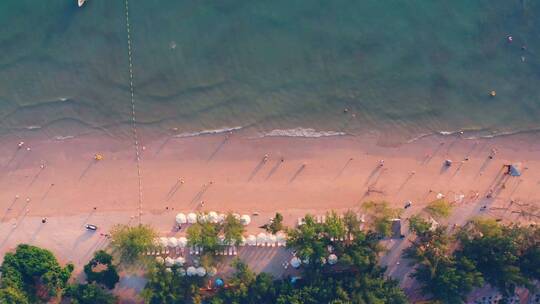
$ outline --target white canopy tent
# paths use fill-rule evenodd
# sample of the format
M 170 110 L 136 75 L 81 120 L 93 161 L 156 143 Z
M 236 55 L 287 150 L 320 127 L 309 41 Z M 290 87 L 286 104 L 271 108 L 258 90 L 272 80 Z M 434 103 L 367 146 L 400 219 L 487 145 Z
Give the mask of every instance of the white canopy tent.
M 195 267 L 191 266 L 189 266 L 186 271 L 187 276 L 193 276 L 197 274 L 197 271 Z
M 187 242 L 188 242 L 186 237 L 182 237 L 178 238 L 178 241 L 177 246 L 180 248 L 185 248 L 187 246 Z
M 206 269 L 203 267 L 198 267 L 196 270 L 197 275 L 200 277 L 204 277 L 206 274 Z
M 168 240 L 168 246 L 174 248 L 176 248 L 178 245 L 178 240 L 174 237 L 170 237 Z
M 210 212 L 209 212 L 207 216 L 207 220 L 212 223 L 218 223 L 219 217 L 217 213 L 213 211 L 212 211 Z
M 186 224 L 187 222 L 187 218 L 185 214 L 183 213 L 178 213 L 176 216 L 176 223 L 181 225 L 182 224 Z
M 174 260 L 174 264 L 181 266 L 184 265 L 185 261 L 185 258 L 183 257 L 178 257 Z
M 173 266 L 175 261 L 174 259 L 170 257 L 166 257 L 165 260 L 165 264 L 168 268 L 169 267 Z
M 160 237 L 160 245 L 163 247 L 167 247 L 168 245 L 168 238 L 166 237 Z

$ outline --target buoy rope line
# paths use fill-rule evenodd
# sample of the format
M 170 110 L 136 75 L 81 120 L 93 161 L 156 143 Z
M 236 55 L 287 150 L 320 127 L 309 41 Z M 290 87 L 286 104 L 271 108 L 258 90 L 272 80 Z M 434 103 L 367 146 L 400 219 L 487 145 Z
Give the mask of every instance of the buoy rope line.
M 136 120 L 135 98 L 134 95 L 133 72 L 132 55 L 132 43 L 130 30 L 129 9 L 129 0 L 125 0 L 125 10 L 126 24 L 127 38 L 128 52 L 129 74 L 130 95 L 131 99 L 131 113 L 132 131 L 134 143 L 134 147 L 136 156 L 136 162 L 138 182 L 138 198 L 139 202 L 138 211 L 138 221 L 141 225 L 142 209 L 143 200 L 142 185 L 141 162 L 140 151 Z

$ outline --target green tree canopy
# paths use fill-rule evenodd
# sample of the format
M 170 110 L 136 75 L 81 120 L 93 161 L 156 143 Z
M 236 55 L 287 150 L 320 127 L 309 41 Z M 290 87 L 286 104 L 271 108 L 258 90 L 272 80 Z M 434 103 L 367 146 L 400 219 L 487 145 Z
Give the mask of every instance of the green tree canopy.
M 112 263 L 112 256 L 104 251 L 100 250 L 94 253 L 94 258 L 88 262 L 84 267 L 84 273 L 86 274 L 87 280 L 90 283 L 95 282 L 103 285 L 109 289 L 113 289 L 119 280 L 119 276 L 117 272 L 116 268 Z M 96 271 L 95 268 L 101 266 L 106 268 L 102 270 Z
M 126 225 L 115 225 L 111 231 L 111 247 L 113 248 L 114 252 L 118 254 L 120 262 L 129 265 L 134 263 L 140 259 L 143 253 L 149 249 L 154 247 L 154 239 L 158 236 L 154 229 L 149 226 L 145 225 L 130 226 Z
M 437 199 L 437 200 L 430 202 L 426 208 L 424 210 L 430 215 L 434 218 L 440 219 L 442 218 L 446 218 L 450 215 L 452 210 L 452 206 L 449 202 L 444 199 Z
M 69 264 L 65 267 L 61 267 L 53 254 L 48 250 L 33 246 L 24 244 L 17 245 L 15 253 L 6 253 L 4 260 L 0 268 L 2 275 L 0 279 L 0 303 L 35 303 L 42 300 L 45 301 L 53 297 L 59 296 L 62 292 L 73 270 L 73 265 Z
M 388 202 L 384 201 L 377 202 L 373 201 L 363 202 L 362 206 L 363 210 L 367 213 L 370 218 L 372 228 L 383 236 L 386 237 L 391 235 L 391 220 L 395 218 L 399 218 L 401 214 L 401 210 L 390 207 Z
M 201 278 L 196 276 L 190 277 L 180 275 L 176 266 L 174 266 L 169 272 L 162 264 L 152 264 L 149 268 L 146 276 L 148 280 L 141 294 L 141 296 L 146 304 L 167 304 L 200 303 L 201 297 L 199 290 L 203 283 Z
M 275 234 L 280 231 L 284 230 L 283 220 L 283 216 L 279 213 L 276 213 L 274 217 L 269 225 L 267 225 L 267 232 L 269 232 L 273 234 Z
M 69 299 L 71 304 L 113 304 L 118 302 L 118 299 L 116 297 L 109 293 L 99 286 L 95 284 L 75 284 L 69 286 L 66 291 L 65 297 Z
M 224 236 L 225 242 L 229 244 L 239 245 L 241 243 L 243 234 L 246 231 L 240 220 L 231 213 L 228 213 L 225 218 L 223 224 L 222 228 Z

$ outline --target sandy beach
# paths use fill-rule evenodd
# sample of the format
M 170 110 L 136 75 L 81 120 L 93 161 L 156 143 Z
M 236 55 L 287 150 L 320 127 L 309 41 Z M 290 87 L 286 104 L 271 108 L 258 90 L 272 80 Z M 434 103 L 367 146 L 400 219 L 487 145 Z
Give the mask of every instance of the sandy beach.
M 418 212 L 440 192 L 457 206 L 447 223 L 461 224 L 474 215 L 485 214 L 508 221 L 537 222 L 539 216 L 540 194 L 537 190 L 540 183 L 540 135 L 527 134 L 489 139 L 466 139 L 459 136 L 428 136 L 411 143 L 391 147 L 378 145 L 376 137 L 341 136 L 318 138 L 271 137 L 261 138 L 239 132 L 231 135 L 221 134 L 180 138 L 147 133 L 142 134 L 142 155 L 141 168 L 143 201 L 141 221 L 153 226 L 164 235 L 178 234 L 174 227 L 174 216 L 178 212 L 214 211 L 247 214 L 260 213 L 247 228 L 250 233 L 260 233 L 260 227 L 277 211 L 284 215 L 286 224 L 293 226 L 297 219 L 307 213 L 322 214 L 330 210 L 342 211 L 350 209 L 361 213 L 360 203 L 369 200 L 386 200 L 400 209 L 408 199 L 414 203 L 404 212 L 404 218 Z M 138 223 L 138 182 L 132 142 L 129 138 L 110 137 L 96 134 L 62 140 L 44 139 L 43 135 L 27 134 L 2 138 L 0 165 L 0 256 L 20 243 L 25 242 L 51 249 L 64 261 L 72 261 L 79 267 L 87 262 L 94 250 L 106 246 L 107 240 L 98 234 L 85 232 L 84 223 L 97 224 L 103 234 L 115 223 Z M 382 262 L 393 266 L 406 242 L 396 241 Z M 522 177 L 510 177 L 501 175 L 503 164 L 521 163 Z M 389 267 L 389 274 L 403 278 L 408 270 Z M 105 156 L 101 161 L 94 161 L 95 152 Z M 446 159 L 454 161 L 449 168 L 443 164 Z M 43 216 L 48 218 L 47 224 L 40 223 Z M 19 149 L 18 144 L 23 139 L 25 145 Z

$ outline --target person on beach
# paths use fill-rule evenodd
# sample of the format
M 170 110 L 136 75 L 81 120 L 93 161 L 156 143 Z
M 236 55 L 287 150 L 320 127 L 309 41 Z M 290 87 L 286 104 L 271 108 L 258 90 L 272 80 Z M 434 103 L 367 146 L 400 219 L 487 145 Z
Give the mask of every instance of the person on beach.
M 377 166 L 382 167 L 384 166 L 384 160 L 379 160 L 379 165 Z

